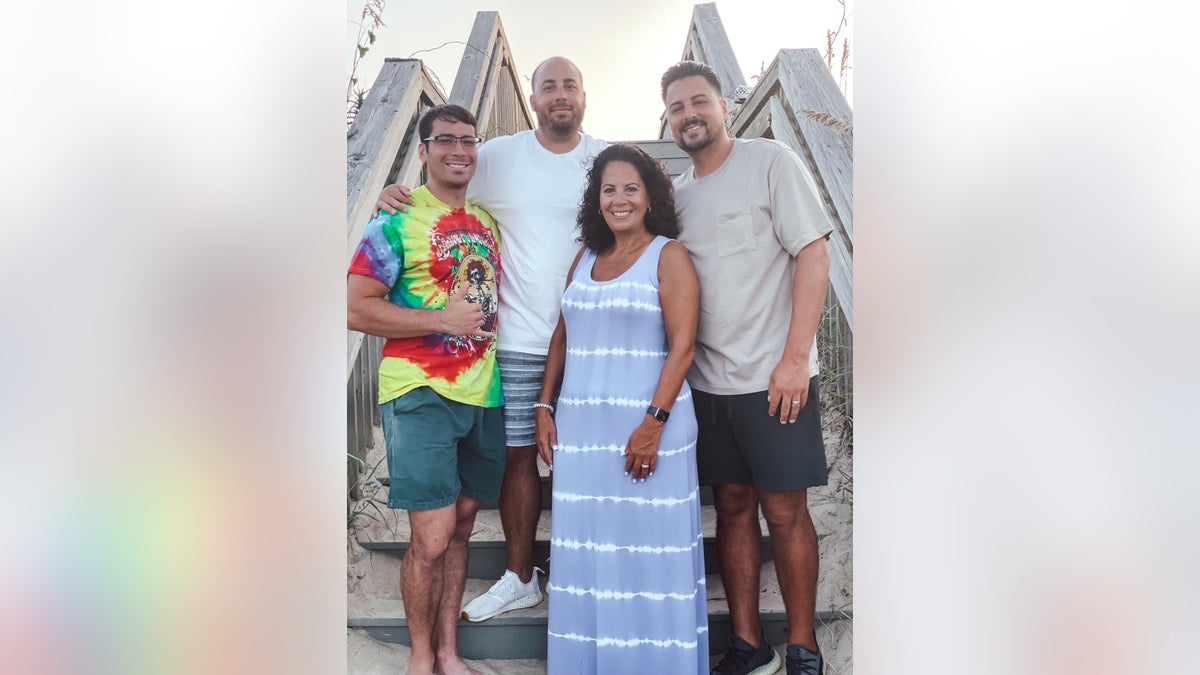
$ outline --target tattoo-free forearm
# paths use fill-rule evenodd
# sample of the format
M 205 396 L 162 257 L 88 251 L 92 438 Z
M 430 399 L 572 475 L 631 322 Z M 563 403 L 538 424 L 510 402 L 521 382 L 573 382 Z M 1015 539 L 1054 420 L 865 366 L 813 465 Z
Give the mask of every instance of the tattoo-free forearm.
M 401 338 L 416 337 L 434 333 L 445 332 L 441 310 L 414 309 L 401 307 L 383 298 L 373 297 L 357 298 L 349 305 L 347 314 L 348 328 L 367 334 L 388 338 Z
M 824 304 L 828 279 L 830 260 L 827 241 L 822 238 L 807 245 L 797 254 L 792 286 L 792 310 L 782 359 L 807 367 Z

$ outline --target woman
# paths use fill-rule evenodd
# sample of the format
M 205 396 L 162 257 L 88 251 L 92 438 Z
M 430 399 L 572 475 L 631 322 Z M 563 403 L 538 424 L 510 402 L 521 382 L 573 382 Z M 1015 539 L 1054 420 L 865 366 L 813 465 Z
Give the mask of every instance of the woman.
M 678 235 L 671 182 L 657 161 L 635 146 L 615 144 L 594 159 L 578 219 L 583 247 L 572 266 L 557 327 L 551 341 L 537 412 L 537 438 L 540 456 L 554 469 L 547 671 L 552 675 L 583 673 L 707 674 L 709 654 L 701 524 L 695 458 L 696 424 L 690 392 L 684 378 L 693 358 L 699 295 L 697 276 L 685 247 L 669 238 Z M 556 409 L 551 403 L 560 387 Z

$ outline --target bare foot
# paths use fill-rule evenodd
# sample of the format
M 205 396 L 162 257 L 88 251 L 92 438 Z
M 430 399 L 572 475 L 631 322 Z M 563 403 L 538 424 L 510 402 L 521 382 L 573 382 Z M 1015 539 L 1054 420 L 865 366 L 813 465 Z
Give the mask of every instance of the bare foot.
M 431 661 L 427 662 L 419 660 L 414 661 L 411 658 L 408 665 L 407 675 L 441 675 L 436 667 L 435 662 Z
M 436 663 L 437 672 L 441 675 L 484 675 L 479 671 L 475 670 L 468 665 L 457 655 L 443 658 L 439 656 Z

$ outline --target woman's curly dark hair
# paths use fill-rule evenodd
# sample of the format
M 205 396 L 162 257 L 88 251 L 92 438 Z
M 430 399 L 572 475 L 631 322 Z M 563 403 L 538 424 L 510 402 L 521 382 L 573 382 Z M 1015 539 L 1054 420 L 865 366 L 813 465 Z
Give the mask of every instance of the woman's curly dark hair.
M 675 210 L 672 182 L 660 162 L 636 145 L 619 143 L 611 145 L 596 156 L 587 176 L 587 183 L 577 220 L 581 234 L 578 240 L 594 252 L 605 251 L 615 243 L 615 237 L 600 212 L 600 190 L 603 173 L 608 164 L 615 161 L 628 162 L 636 168 L 649 196 L 650 211 L 645 218 L 646 229 L 653 234 L 676 238 L 680 231 Z

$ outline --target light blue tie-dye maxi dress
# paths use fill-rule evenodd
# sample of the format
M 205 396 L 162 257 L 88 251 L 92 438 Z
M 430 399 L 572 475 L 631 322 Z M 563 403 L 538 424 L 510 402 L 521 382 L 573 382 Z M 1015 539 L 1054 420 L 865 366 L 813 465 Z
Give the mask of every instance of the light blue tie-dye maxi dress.
M 598 282 L 590 278 L 595 256 L 586 250 L 561 301 L 567 332 L 566 368 L 556 411 L 558 449 L 554 454 L 548 625 L 548 672 L 552 675 L 708 674 L 709 654 L 702 537 L 695 451 L 697 430 L 690 387 L 684 382 L 661 436 L 654 475 L 635 485 L 623 474 L 625 458 L 620 455 L 633 431 L 644 418 L 667 355 L 667 341 L 658 294 L 658 258 L 668 238 L 657 237 L 630 269 L 612 281 Z

